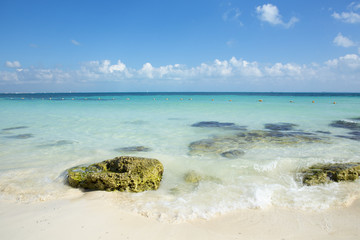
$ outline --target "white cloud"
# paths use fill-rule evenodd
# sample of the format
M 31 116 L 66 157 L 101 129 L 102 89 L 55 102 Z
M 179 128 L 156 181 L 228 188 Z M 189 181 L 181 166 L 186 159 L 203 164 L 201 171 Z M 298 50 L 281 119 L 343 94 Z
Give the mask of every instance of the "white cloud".
M 143 74 L 147 77 L 149 78 L 153 78 L 154 68 L 151 64 L 151 63 L 148 62 L 144 64 L 142 68 L 142 69 L 139 70 L 139 73 Z
M 74 45 L 79 46 L 81 44 L 79 42 L 73 39 L 72 41 L 71 39 L 71 43 Z
M 11 62 L 12 61 L 6 61 L 5 64 L 6 67 L 11 68 L 20 68 L 21 66 L 20 62 L 19 61 L 15 61 Z
M 360 59 L 359 55 L 355 54 L 348 54 L 346 55 L 338 58 L 332 59 L 327 61 L 326 64 L 327 65 L 333 68 L 350 69 L 360 70 Z
M 355 45 L 355 43 L 351 40 L 348 38 L 344 36 L 340 33 L 338 33 L 338 35 L 334 38 L 333 43 L 339 46 L 346 47 L 356 46 Z
M 124 87 L 131 86 L 146 86 L 155 89 L 160 88 L 166 90 L 163 86 L 170 86 L 172 90 L 176 90 L 178 86 L 188 86 L 189 90 L 195 85 L 201 89 L 212 91 L 225 90 L 243 89 L 242 86 L 258 86 L 257 90 L 298 91 L 306 90 L 311 91 L 343 91 L 347 89 L 360 92 L 360 56 L 356 54 L 349 54 L 337 58 L 331 59 L 323 63 L 313 63 L 300 65 L 295 63 L 278 62 L 273 64 L 265 64 L 234 57 L 227 60 L 216 59 L 209 63 L 204 63 L 191 67 L 179 64 L 155 66 L 149 62 L 145 63 L 140 69 L 129 68 L 120 60 L 113 64 L 109 60 L 85 62 L 78 70 L 66 71 L 57 68 L 53 69 L 47 68 L 22 68 L 17 71 L 10 70 L 6 71 L 0 71 L 0 84 L 60 84 L 67 85 L 76 84 L 84 87 L 87 83 L 103 85 L 104 81 Z
M 85 75 L 89 78 L 92 79 L 96 79 L 104 75 L 112 75 L 112 77 L 116 78 L 131 77 L 131 69 L 128 69 L 124 63 L 119 60 L 116 64 L 111 64 L 111 60 L 104 60 L 102 61 L 92 61 L 85 63 L 77 73 L 79 75 Z
M 335 19 L 340 20 L 347 23 L 360 23 L 360 14 L 353 12 L 344 12 L 340 13 L 334 12 L 332 15 Z
M 114 65 L 111 65 L 109 68 L 109 70 L 111 73 L 117 71 L 121 72 L 125 71 L 126 67 L 126 65 L 119 60 L 118 59 L 118 63 Z
M 265 67 L 265 72 L 270 76 L 278 77 L 287 75 L 288 76 L 295 76 L 299 77 L 303 74 L 304 68 L 296 64 L 286 63 L 288 64 L 277 63 L 270 67 Z
M 231 65 L 234 67 L 234 71 L 239 74 L 243 76 L 254 77 L 261 77 L 262 75 L 262 74 L 261 70 L 260 70 L 257 62 L 249 62 L 245 60 L 239 59 L 239 60 L 234 57 L 233 56 L 230 60 Z
M 16 72 L 9 72 L 3 71 L 5 72 L 0 72 L 0 82 L 2 82 L 2 81 L 6 83 L 9 82 L 14 82 L 18 81 L 18 76 Z
M 339 13 L 335 12 L 331 15 L 336 19 L 347 23 L 353 23 L 351 24 L 360 23 L 360 15 L 358 11 L 360 10 L 360 3 L 359 3 L 351 2 L 348 7 L 349 11 L 347 12 L 343 12 Z
M 292 26 L 297 22 L 300 20 L 295 17 L 292 17 L 287 23 L 283 21 L 278 9 L 277 6 L 270 4 L 264 4 L 264 5 L 256 7 L 256 11 L 258 15 L 258 17 L 261 21 L 270 23 L 272 25 L 281 25 L 285 27 L 286 28 L 288 28 Z

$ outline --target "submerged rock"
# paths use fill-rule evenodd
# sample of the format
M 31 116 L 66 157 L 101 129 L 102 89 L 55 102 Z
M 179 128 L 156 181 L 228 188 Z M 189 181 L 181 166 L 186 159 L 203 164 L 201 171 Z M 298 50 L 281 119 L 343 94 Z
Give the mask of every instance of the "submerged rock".
M 277 123 L 275 124 L 265 124 L 265 129 L 271 130 L 274 131 L 286 131 L 293 130 L 294 127 L 298 126 L 298 125 L 290 123 Z
M 158 189 L 161 181 L 164 169 L 162 163 L 156 159 L 136 157 L 123 156 L 91 165 L 87 167 L 75 167 L 68 170 L 68 181 L 71 187 L 95 190 L 99 190 L 114 191 L 112 190 L 135 192 L 139 192 Z
M 327 134 L 331 134 L 331 132 L 329 131 L 316 131 L 316 133 Z
M 339 128 L 343 128 L 353 130 L 360 130 L 360 122 L 358 122 L 350 120 L 337 120 L 339 121 L 335 121 L 328 125 L 330 126 Z
M 353 140 L 358 141 L 360 141 L 360 131 L 354 131 L 347 133 L 350 135 L 336 135 L 336 137 L 344 138 Z
M 115 149 L 115 151 L 122 152 L 147 152 L 151 151 L 151 148 L 146 147 L 142 146 L 130 146 L 132 147 L 127 147 L 119 148 Z
M 244 155 L 245 153 L 244 151 L 240 150 L 232 150 L 228 151 L 221 153 L 221 157 L 222 156 L 226 158 L 233 159 L 238 158 Z
M 360 170 L 360 163 L 353 162 L 351 163 L 346 163 L 324 164 L 320 164 L 314 165 L 305 170 L 302 171 L 303 175 L 303 184 L 311 186 L 311 185 L 315 185 L 333 182 L 348 181 L 353 181 L 359 178 Z
M 29 128 L 26 126 L 16 126 L 18 127 L 13 127 L 1 129 L 4 131 L 8 131 L 22 129 Z
M 189 155 L 219 155 L 225 157 L 237 157 L 244 154 L 243 150 L 260 147 L 266 147 L 269 145 L 291 146 L 304 143 L 328 143 L 327 138 L 324 137 L 314 136 L 305 132 L 287 132 L 273 131 L 254 130 L 250 131 L 246 131 L 230 135 L 222 136 L 217 136 L 193 142 L 189 144 Z
M 352 131 L 354 132 L 349 132 L 350 135 L 359 136 L 360 136 L 360 131 Z
M 191 193 L 195 191 L 201 182 L 209 182 L 219 184 L 223 183 L 222 182 L 219 178 L 211 176 L 201 174 L 193 170 L 190 171 L 184 174 L 183 178 L 184 182 L 178 184 L 174 187 L 168 190 L 170 194 L 178 196 Z
M 211 121 L 203 121 L 190 125 L 193 127 L 211 128 L 222 128 L 234 130 L 246 130 L 246 127 L 244 126 L 239 126 L 234 123 L 223 122 Z
M 201 175 L 194 171 L 191 171 L 189 172 L 184 175 L 184 178 L 185 182 L 190 183 L 198 183 L 204 178 Z
M 202 175 L 199 173 L 195 171 L 192 170 L 188 172 L 184 175 L 184 180 L 186 183 L 197 184 L 201 181 L 210 181 L 218 183 L 221 183 L 221 180 L 217 178 L 212 176 Z
M 336 137 L 338 137 L 352 140 L 359 141 L 360 141 L 360 136 L 358 135 L 352 135 L 354 136 L 350 135 L 336 135 Z
M 7 136 L 7 138 L 20 139 L 25 139 L 32 138 L 33 136 L 33 134 L 18 134 L 20 135 Z

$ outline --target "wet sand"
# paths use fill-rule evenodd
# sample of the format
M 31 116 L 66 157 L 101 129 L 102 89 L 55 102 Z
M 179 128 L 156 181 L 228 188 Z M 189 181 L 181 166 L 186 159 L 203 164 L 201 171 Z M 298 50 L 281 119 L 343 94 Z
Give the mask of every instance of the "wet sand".
M 106 198 L 104 193 L 98 192 L 91 192 L 76 198 L 67 197 L 60 200 L 31 203 L 16 203 L 0 200 L 0 238 L 9 240 L 14 239 L 109 239 L 161 239 L 244 239 L 324 239 L 328 240 L 355 239 L 360 239 L 360 200 L 354 201 L 351 205 L 319 212 L 304 211 L 271 207 L 267 209 L 251 209 L 238 211 L 206 220 L 202 219 L 180 223 L 161 222 L 155 219 L 142 216 L 114 206 L 113 202 Z

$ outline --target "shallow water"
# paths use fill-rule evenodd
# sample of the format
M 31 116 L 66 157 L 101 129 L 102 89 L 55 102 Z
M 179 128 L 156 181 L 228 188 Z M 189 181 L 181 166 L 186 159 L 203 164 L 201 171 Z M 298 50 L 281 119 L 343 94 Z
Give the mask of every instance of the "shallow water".
M 271 93 L 247 94 L 183 93 L 137 94 L 88 94 L 0 94 L 0 198 L 29 202 L 61 198 L 65 195 L 77 194 L 82 191 L 72 189 L 65 184 L 65 170 L 76 165 L 93 163 L 123 155 L 130 155 L 157 158 L 164 164 L 165 173 L 159 190 L 137 194 L 114 192 L 105 195 L 116 206 L 160 219 L 172 221 L 209 217 L 243 208 L 265 208 L 276 206 L 300 209 L 319 210 L 346 205 L 360 196 L 360 180 L 350 183 L 335 183 L 313 187 L 303 186 L 299 172 L 303 168 L 318 163 L 360 161 L 360 141 L 337 136 L 355 136 L 350 129 L 329 126 L 333 121 L 344 120 L 359 123 L 360 111 L 360 94 L 281 94 Z M 218 138 L 223 142 L 237 134 L 260 130 L 270 132 L 265 126 L 279 123 L 297 124 L 291 129 L 280 133 L 294 132 L 301 135 L 313 137 L 321 141 L 301 141 L 295 144 L 275 144 L 264 139 L 243 146 L 245 154 L 234 158 L 226 158 L 217 153 L 190 154 L 189 144 L 203 139 L 210 141 Z M 192 125 L 203 121 L 225 123 L 233 123 L 242 128 L 216 127 L 197 127 Z M 186 183 L 183 176 L 190 171 L 195 171 L 205 177 L 198 183 Z M 136 151 L 136 149 L 145 149 L 148 151 Z

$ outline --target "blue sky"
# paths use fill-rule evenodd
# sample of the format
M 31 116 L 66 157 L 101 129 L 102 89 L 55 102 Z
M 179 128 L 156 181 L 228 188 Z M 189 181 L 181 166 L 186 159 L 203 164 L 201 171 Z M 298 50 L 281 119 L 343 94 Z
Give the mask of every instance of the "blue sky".
M 80 91 L 287 91 L 295 92 L 300 91 L 360 92 L 360 1 L 321 0 L 313 1 L 308 0 L 298 1 L 293 0 L 261 1 L 184 0 L 180 1 L 79 1 L 38 1 L 0 0 L 0 92 L 57 92 Z

